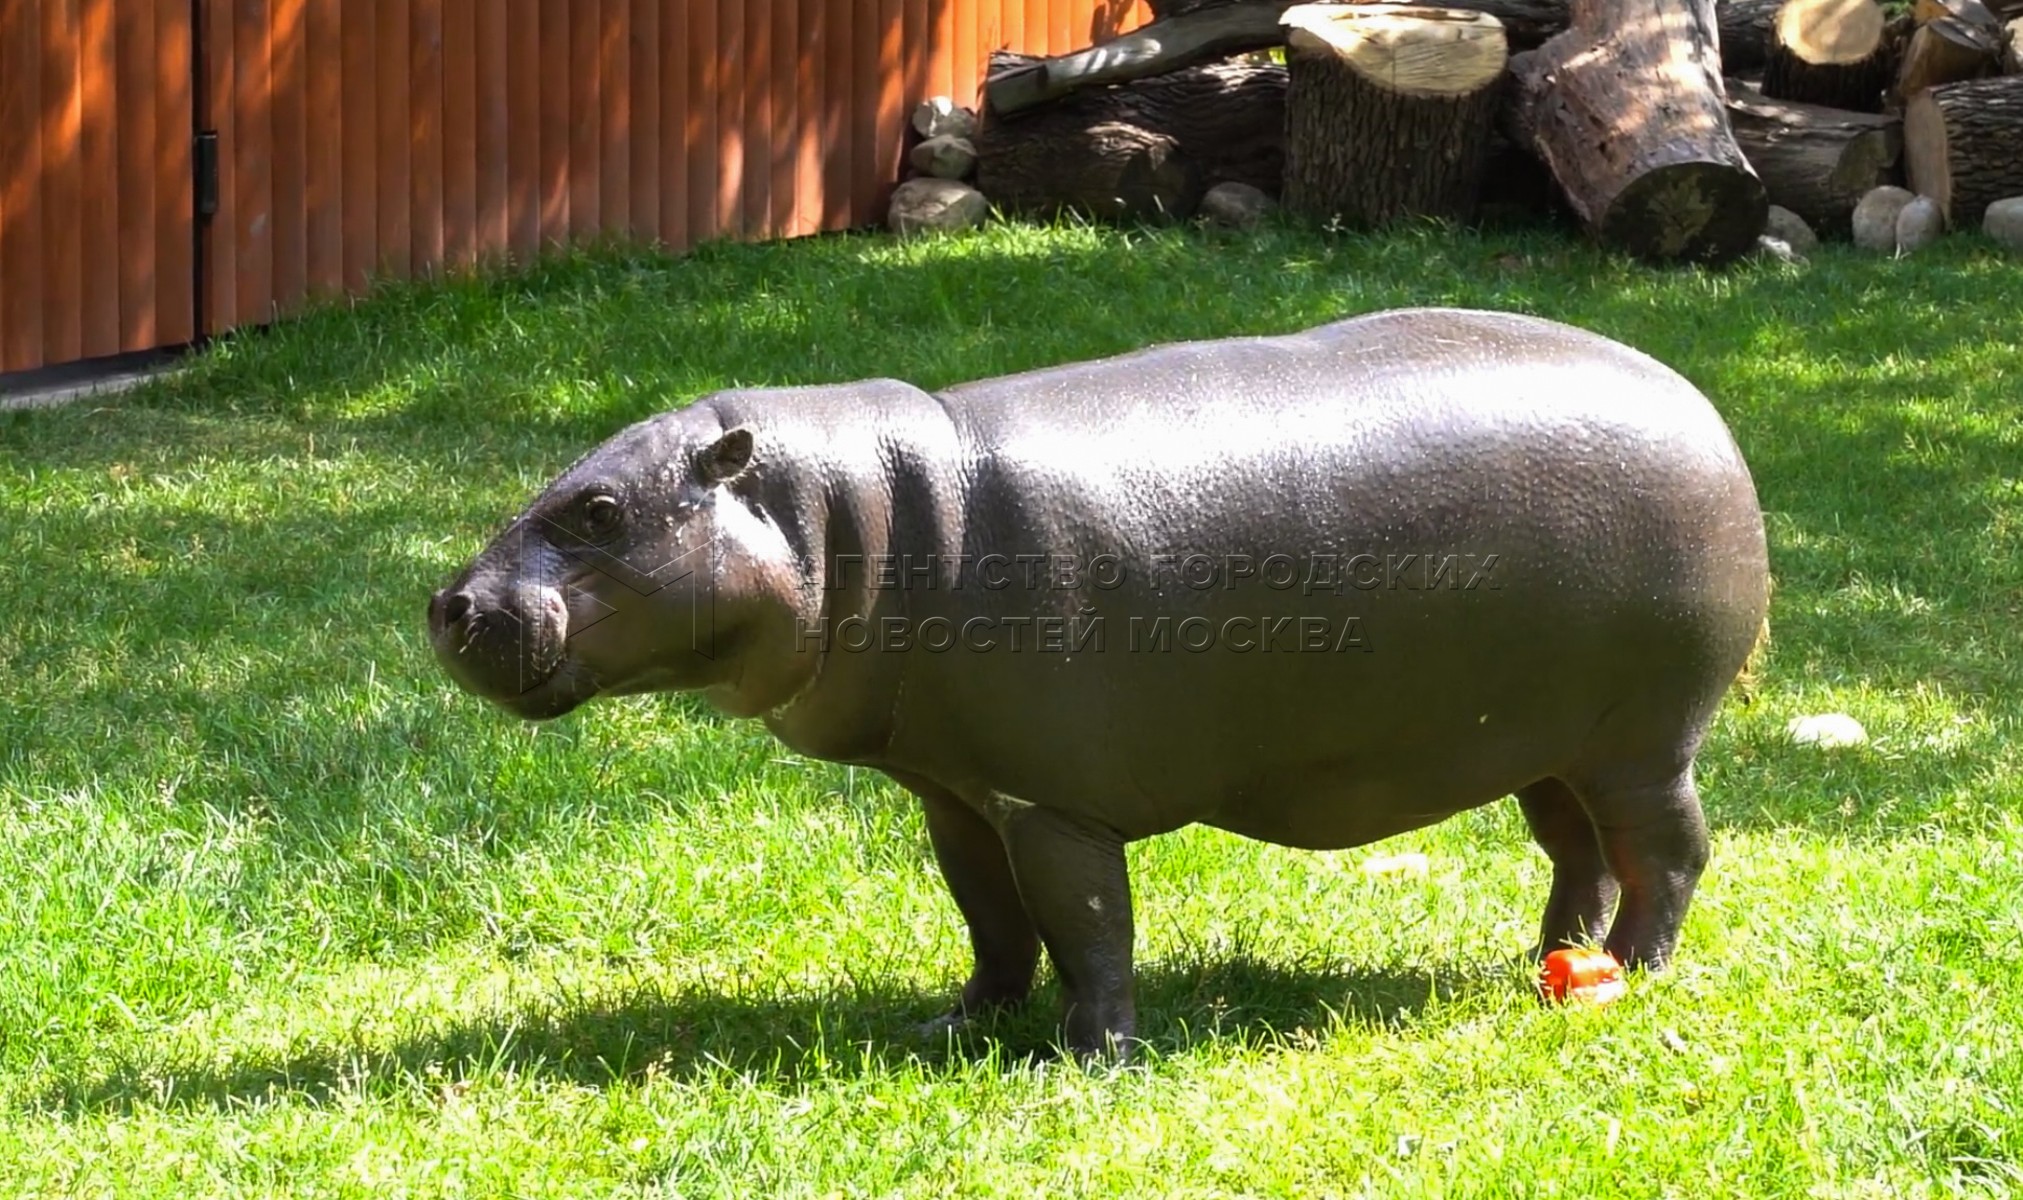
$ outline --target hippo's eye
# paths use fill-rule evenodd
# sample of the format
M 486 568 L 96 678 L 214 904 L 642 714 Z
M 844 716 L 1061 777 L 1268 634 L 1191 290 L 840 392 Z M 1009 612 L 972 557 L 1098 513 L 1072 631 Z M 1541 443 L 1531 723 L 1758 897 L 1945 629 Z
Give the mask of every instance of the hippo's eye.
M 616 499 L 606 494 L 598 494 L 590 497 L 582 504 L 580 518 L 580 529 L 583 536 L 591 540 L 601 540 L 616 532 L 622 520 L 622 507 Z

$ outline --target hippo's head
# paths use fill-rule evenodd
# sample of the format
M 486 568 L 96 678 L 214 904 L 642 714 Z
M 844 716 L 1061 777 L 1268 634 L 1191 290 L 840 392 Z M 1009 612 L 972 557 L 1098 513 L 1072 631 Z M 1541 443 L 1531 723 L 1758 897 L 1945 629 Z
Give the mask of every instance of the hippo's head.
M 596 696 L 704 688 L 732 683 L 739 625 L 752 619 L 752 598 L 765 592 L 762 563 L 782 560 L 757 543 L 780 539 L 739 486 L 753 473 L 754 435 L 750 428 L 729 428 L 705 405 L 650 418 L 617 433 L 559 476 L 451 582 L 431 597 L 427 616 L 432 645 L 443 668 L 459 686 L 529 720 L 559 717 Z

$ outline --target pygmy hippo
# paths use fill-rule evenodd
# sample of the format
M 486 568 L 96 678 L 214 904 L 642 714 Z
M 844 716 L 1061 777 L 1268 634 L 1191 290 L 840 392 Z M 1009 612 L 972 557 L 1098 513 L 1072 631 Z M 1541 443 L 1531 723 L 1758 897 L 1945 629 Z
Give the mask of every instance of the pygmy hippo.
M 529 721 L 560 717 L 595 697 L 695 689 L 726 714 L 756 718 L 799 754 L 878 769 L 920 799 L 933 851 L 972 941 L 974 968 L 946 1022 L 1026 999 L 1044 945 L 1065 992 L 1065 1042 L 1076 1054 L 1126 1054 L 1135 1033 L 1132 906 L 1124 845 L 1196 822 L 1294 848 L 1353 848 L 1513 795 L 1554 870 L 1536 948 L 1598 940 L 1628 968 L 1663 969 L 1709 853 L 1692 767 L 1710 721 L 1765 628 L 1768 570 L 1764 525 L 1750 472 L 1717 411 L 1686 379 L 1642 353 L 1577 327 L 1509 313 L 1422 307 L 1379 312 L 1288 335 L 1177 343 L 928 392 L 896 380 L 719 391 L 621 430 L 565 471 L 428 604 L 439 663 L 460 686 Z

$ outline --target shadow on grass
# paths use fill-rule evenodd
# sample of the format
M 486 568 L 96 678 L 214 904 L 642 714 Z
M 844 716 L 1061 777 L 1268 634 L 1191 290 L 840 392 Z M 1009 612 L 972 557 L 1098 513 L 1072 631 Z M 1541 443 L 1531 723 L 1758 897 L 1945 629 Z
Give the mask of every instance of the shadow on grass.
M 756 997 L 697 991 L 670 994 L 648 984 L 613 999 L 524 1007 L 386 1044 L 318 1048 L 287 1057 L 242 1061 L 220 1069 L 152 1059 L 119 1061 L 94 1080 L 60 1083 L 41 1098 L 43 1109 L 87 1114 L 150 1107 L 222 1109 L 284 1096 L 322 1103 L 351 1092 L 438 1089 L 499 1072 L 597 1088 L 735 1072 L 787 1090 L 819 1077 L 856 1076 L 911 1067 L 935 1073 L 987 1067 L 1009 1071 L 1058 1060 L 1058 989 L 1047 979 L 1022 1011 L 978 1020 L 951 1033 L 922 1030 L 951 997 L 866 982 L 808 996 Z M 1324 1038 L 1332 1026 L 1396 1028 L 1433 1004 L 1494 986 L 1488 969 L 1437 968 L 1431 971 L 1276 963 L 1240 955 L 1208 962 L 1146 965 L 1137 977 L 1140 1032 L 1152 1057 L 1180 1056 L 1211 1044 L 1256 1046 Z

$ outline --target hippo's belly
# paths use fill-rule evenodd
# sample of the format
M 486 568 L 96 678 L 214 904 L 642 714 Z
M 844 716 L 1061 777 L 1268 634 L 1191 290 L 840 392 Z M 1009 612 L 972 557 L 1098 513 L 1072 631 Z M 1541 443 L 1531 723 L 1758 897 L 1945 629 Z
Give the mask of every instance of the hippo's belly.
M 1472 315 L 1442 322 L 1448 338 L 1410 338 L 1408 317 L 1285 342 L 1186 348 L 959 389 L 948 398 L 976 449 L 960 555 L 1066 565 L 993 588 L 972 572 L 964 589 L 900 587 L 882 609 L 915 630 L 933 619 L 995 632 L 994 645 L 909 650 L 888 753 L 896 764 L 969 797 L 994 792 L 1076 811 L 1137 837 L 1200 821 L 1295 846 L 1347 846 L 1427 823 L 1580 765 L 1599 729 L 1652 762 L 1697 734 L 1754 641 L 1763 603 L 1762 524 L 1746 469 L 1713 408 L 1683 379 L 1635 353 L 1577 332 Z

